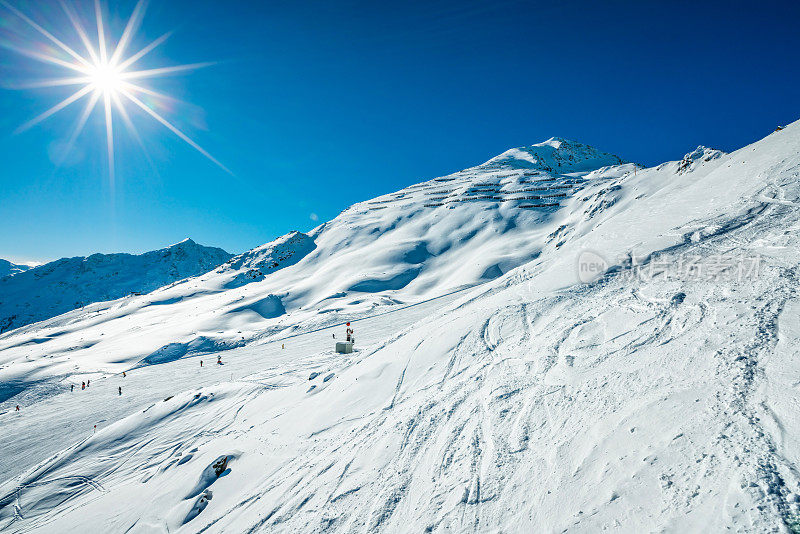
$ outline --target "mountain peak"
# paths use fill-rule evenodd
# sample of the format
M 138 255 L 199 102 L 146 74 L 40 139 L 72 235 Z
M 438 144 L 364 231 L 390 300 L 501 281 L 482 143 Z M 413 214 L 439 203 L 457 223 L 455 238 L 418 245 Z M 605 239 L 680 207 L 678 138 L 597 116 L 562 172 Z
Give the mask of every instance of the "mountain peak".
M 615 155 L 601 151 L 589 145 L 559 137 L 552 137 L 544 141 L 536 144 L 510 149 L 484 163 L 481 167 L 503 167 L 536 169 L 551 172 L 565 173 L 594 170 L 603 167 L 624 164 L 625 160 Z
M 193 240 L 188 237 L 174 244 L 167 247 L 165 248 L 169 248 L 185 246 L 197 246 L 197 243 Z
M 547 140 L 543 142 L 532 145 L 533 146 L 550 146 L 556 149 L 560 149 L 562 144 L 569 145 L 573 143 L 571 141 L 561 137 L 552 137 Z
M 681 174 L 690 170 L 699 162 L 701 164 L 719 158 L 726 154 L 723 151 L 699 145 L 696 149 L 691 152 L 687 153 L 679 163 L 677 173 Z

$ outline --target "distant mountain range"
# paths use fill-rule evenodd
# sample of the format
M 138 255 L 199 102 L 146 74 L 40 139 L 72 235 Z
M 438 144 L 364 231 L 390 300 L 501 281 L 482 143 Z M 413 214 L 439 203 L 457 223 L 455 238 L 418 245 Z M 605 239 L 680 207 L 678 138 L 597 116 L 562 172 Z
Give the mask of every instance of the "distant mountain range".
M 0 278 L 17 274 L 24 272 L 32 268 L 31 266 L 23 264 L 15 264 L 7 260 L 0 259 Z
M 121 253 L 113 254 L 94 254 L 87 257 L 63 258 L 32 269 L 0 260 L 0 275 L 6 274 L 0 281 L 0 333 L 61 314 L 95 302 L 116 299 L 132 293 L 145 293 L 184 278 L 204 273 L 227 261 L 232 255 L 222 249 L 199 245 L 189 238 L 172 246 L 138 255 Z

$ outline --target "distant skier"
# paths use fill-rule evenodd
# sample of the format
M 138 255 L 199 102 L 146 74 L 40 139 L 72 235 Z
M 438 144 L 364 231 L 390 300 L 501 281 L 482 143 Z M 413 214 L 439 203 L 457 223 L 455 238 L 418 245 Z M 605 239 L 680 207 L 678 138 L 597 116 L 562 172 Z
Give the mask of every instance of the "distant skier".
M 221 354 L 220 356 L 218 356 L 217 364 L 220 365 L 224 364 L 222 362 Z
M 71 392 L 75 391 L 74 390 L 74 384 L 71 384 Z
M 346 331 L 346 341 L 349 342 L 353 339 L 352 338 L 354 332 L 352 328 L 350 328 L 350 322 L 346 323 L 347 328 Z
M 203 367 L 203 360 L 200 360 L 200 367 Z
M 20 406 L 18 405 L 16 405 L 16 411 L 20 411 Z
M 89 387 L 90 383 L 90 381 L 88 378 L 86 382 L 86 387 Z
M 119 386 L 118 389 L 118 393 L 121 397 L 122 393 L 121 386 Z
M 122 374 L 123 376 L 124 379 L 126 377 L 126 373 L 124 370 Z
M 85 390 L 86 386 L 86 384 L 87 383 L 83 382 L 82 383 L 81 389 L 84 390 Z
M 333 335 L 333 339 L 335 339 L 335 333 L 331 334 Z

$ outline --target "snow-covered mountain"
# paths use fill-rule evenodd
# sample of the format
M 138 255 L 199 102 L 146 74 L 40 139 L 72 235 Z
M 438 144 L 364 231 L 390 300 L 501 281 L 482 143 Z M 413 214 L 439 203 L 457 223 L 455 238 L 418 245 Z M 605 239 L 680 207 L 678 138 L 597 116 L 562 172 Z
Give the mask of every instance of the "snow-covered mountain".
M 800 352 L 800 254 L 800 123 L 796 123 L 730 155 L 702 147 L 675 161 L 645 169 L 584 145 L 558 138 L 509 151 L 481 165 L 355 205 L 307 234 L 292 233 L 202 274 L 151 292 L 98 303 L 0 335 L 0 417 L 6 438 L 0 441 L 0 527 L 11 532 L 82 530 L 200 532 L 400 532 L 795 531 L 800 530 Z M 356 329 L 356 353 L 339 356 L 331 349 L 346 320 Z
M 32 268 L 31 266 L 23 264 L 15 264 L 7 260 L 0 259 L 0 278 L 24 272 Z
M 213 271 L 143 295 L 132 295 L 117 301 L 101 302 L 17 331 L 15 337 L 0 336 L 0 350 L 9 344 L 29 346 L 25 367 L 0 369 L 13 374 L 15 380 L 42 379 L 30 369 L 45 366 L 47 375 L 104 368 L 111 370 L 182 357 L 188 354 L 235 347 L 282 332 L 333 324 L 389 307 L 408 305 L 488 282 L 538 257 L 544 250 L 557 248 L 573 225 L 562 223 L 562 207 L 578 200 L 584 188 L 633 172 L 635 165 L 580 143 L 552 139 L 540 144 L 512 150 L 479 166 L 428 181 L 348 208 L 338 217 L 306 234 L 295 232 L 232 259 Z M 593 211 L 602 210 L 614 193 L 595 187 L 599 192 L 588 201 Z M 85 347 L 81 358 L 75 358 L 75 346 Z M 32 344 L 28 340 L 46 339 L 52 341 Z M 135 344 L 123 332 L 136 336 Z
M 172 246 L 138 255 L 126 254 L 96 254 L 86 257 L 63 258 L 40 266 L 33 270 L 19 271 L 12 277 L 0 278 L 0 333 L 31 323 L 59 315 L 65 312 L 96 302 L 117 299 L 131 293 L 146 293 L 175 281 L 207 272 L 230 258 L 230 254 L 221 249 L 199 245 L 189 238 Z

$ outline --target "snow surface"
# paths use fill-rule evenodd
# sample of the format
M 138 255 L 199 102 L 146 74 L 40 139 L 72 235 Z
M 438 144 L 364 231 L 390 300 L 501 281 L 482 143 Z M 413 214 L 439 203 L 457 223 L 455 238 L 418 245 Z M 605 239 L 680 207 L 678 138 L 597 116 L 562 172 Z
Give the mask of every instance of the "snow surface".
M 200 246 L 189 238 L 171 246 L 139 255 L 123 254 L 96 254 L 86 257 L 63 258 L 24 272 L 17 272 L 15 276 L 0 279 L 0 333 L 61 314 L 95 302 L 116 299 L 131 293 L 145 293 L 178 280 L 204 273 L 230 258 L 230 254 L 219 248 Z M 0 262 L 0 277 L 4 266 Z
M 0 421 L 4 430 L 0 446 L 0 527 L 6 531 L 252 532 L 653 531 L 798 531 L 800 527 L 800 388 L 798 276 L 800 272 L 800 123 L 728 155 L 701 147 L 680 160 L 646 170 L 584 145 L 557 138 L 504 153 L 485 164 L 355 205 L 308 234 L 292 233 L 207 272 L 143 295 L 98 303 L 0 335 Z M 760 259 L 758 272 L 747 277 L 689 277 L 673 272 L 689 255 L 705 266 L 724 255 Z M 589 251 L 606 262 L 605 274 L 581 284 L 578 260 Z M 357 352 L 344 356 L 333 352 L 333 332 L 340 338 L 347 320 L 356 328 Z M 88 378 L 90 388 L 68 391 Z

